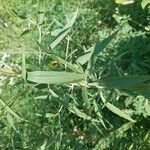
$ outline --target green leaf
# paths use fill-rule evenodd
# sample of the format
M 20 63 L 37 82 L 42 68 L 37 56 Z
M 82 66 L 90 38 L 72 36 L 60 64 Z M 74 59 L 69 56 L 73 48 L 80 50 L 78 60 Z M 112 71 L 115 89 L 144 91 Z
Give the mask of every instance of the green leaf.
M 110 88 L 124 88 L 132 86 L 136 86 L 136 85 L 148 80 L 150 80 L 150 75 L 131 75 L 129 76 L 117 77 L 106 79 L 101 79 L 97 81 L 99 82 L 92 83 L 88 85 L 94 85 L 99 87 Z
M 50 84 L 60 84 L 71 83 L 78 82 L 84 80 L 85 76 L 84 74 L 80 74 L 68 72 L 50 71 L 35 71 L 31 72 L 28 72 L 27 75 L 27 80 L 33 82 L 39 83 Z
M 118 128 L 117 130 L 113 131 L 101 139 L 100 139 L 96 145 L 93 149 L 94 150 L 105 150 L 109 148 L 110 148 L 111 143 L 113 143 L 120 138 L 124 137 L 125 136 L 125 132 L 131 127 L 132 127 L 133 123 L 129 122 L 130 123 L 123 124 L 122 127 Z
M 99 53 L 104 50 L 107 46 L 112 40 L 116 35 L 118 32 L 118 30 L 111 35 L 102 41 L 100 41 L 98 40 L 94 48 L 94 50 L 93 50 L 88 64 L 87 69 L 89 69 L 93 68 L 94 64 L 95 66 L 96 59 Z
M 100 96 L 103 102 L 108 109 L 117 115 L 132 122 L 134 122 L 136 121 L 132 119 L 129 115 L 122 111 L 118 108 L 110 103 L 106 101 L 101 92 L 100 91 Z
M 84 72 L 80 70 L 76 64 L 72 64 L 69 62 L 55 55 L 52 55 L 51 57 L 56 60 L 62 64 L 66 66 L 73 71 L 77 73 L 82 73 Z
M 141 5 L 144 10 L 145 8 L 149 3 L 150 5 L 150 0 L 142 0 Z
M 83 112 L 81 112 L 78 108 L 74 106 L 70 106 L 68 109 L 68 110 L 81 118 L 83 118 L 83 119 L 92 121 L 97 122 L 101 122 L 99 120 L 95 119 L 88 115 Z
M 21 33 L 20 38 L 29 33 L 33 30 L 30 29 L 27 29 Z
M 75 61 L 81 64 L 82 65 L 83 65 L 87 62 L 88 62 L 92 54 L 93 53 L 89 52 L 79 57 L 79 58 Z
M 5 108 L 7 112 L 8 112 L 18 119 L 22 121 L 23 121 L 25 120 L 21 118 L 13 111 L 12 110 L 12 109 L 5 104 L 4 101 L 3 102 L 0 98 L 0 104 L 3 105 L 1 106 Z
M 15 15 L 21 19 L 25 20 L 26 19 L 28 18 L 24 15 L 17 13 L 12 7 L 11 9 L 15 14 Z
M 70 32 L 71 28 L 73 25 L 76 19 L 78 13 L 78 9 L 77 9 L 73 16 L 70 18 L 65 26 L 62 30 L 61 33 L 59 30 L 60 34 L 59 32 L 56 38 L 50 45 L 51 49 L 53 49 L 64 39 L 66 35 Z
M 6 117 L 11 127 L 18 133 L 19 133 L 15 126 L 14 120 L 10 114 L 10 113 L 7 112 L 7 113 Z
M 47 113 L 46 114 L 46 118 L 49 118 L 57 116 L 55 115 L 57 114 Z
M 126 5 L 134 3 L 134 0 L 116 0 L 114 1 L 118 4 Z
M 25 50 L 23 50 L 22 57 L 22 77 L 24 80 L 25 82 L 26 78 L 26 61 L 25 54 Z
M 98 116 L 100 121 L 104 127 L 106 129 L 107 129 L 104 122 L 102 118 L 103 118 L 101 113 L 100 112 L 100 111 L 97 104 L 95 100 L 93 100 L 94 108 L 95 112 Z

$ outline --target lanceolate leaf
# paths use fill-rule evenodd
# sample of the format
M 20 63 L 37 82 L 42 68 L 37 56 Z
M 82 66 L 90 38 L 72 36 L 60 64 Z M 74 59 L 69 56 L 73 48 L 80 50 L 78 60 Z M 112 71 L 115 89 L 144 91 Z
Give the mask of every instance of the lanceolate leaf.
M 118 32 L 117 30 L 116 32 L 115 32 L 111 35 L 102 41 L 100 41 L 98 40 L 93 51 L 92 52 L 90 59 L 88 64 L 87 69 L 89 69 L 93 67 L 96 61 L 96 59 L 99 53 L 104 50 L 107 46 L 112 40 L 116 35 Z
M 26 61 L 25 50 L 23 48 L 22 61 L 22 77 L 24 80 L 25 82 L 26 78 Z
M 54 55 L 50 56 L 54 59 L 58 61 L 62 64 L 66 66 L 73 71 L 77 73 L 82 73 L 84 72 L 80 70 L 76 64 L 73 64 L 57 56 Z
M 150 75 L 139 75 L 141 76 L 136 75 L 133 75 L 129 76 L 117 77 L 106 79 L 101 79 L 97 82 L 90 84 L 93 85 L 95 84 L 95 86 L 107 88 L 124 88 L 128 87 L 129 88 L 131 86 L 135 86 L 145 81 L 150 80 Z
M 89 52 L 85 54 L 78 58 L 77 61 L 79 63 L 82 65 L 83 65 L 88 61 L 89 61 L 90 58 L 92 54 L 93 53 Z
M 73 73 L 69 72 L 65 72 L 61 71 L 63 72 L 55 71 L 34 71 L 32 72 L 28 72 L 27 75 L 27 80 L 33 82 L 37 83 L 52 84 L 60 84 L 71 83 L 78 82 L 84 80 L 85 76 L 84 74 Z
M 102 94 L 101 92 L 100 94 L 101 98 L 106 107 L 111 111 L 117 115 L 132 122 L 135 122 L 129 115 L 122 111 L 120 109 L 108 102 L 107 103 L 105 99 Z
M 78 10 L 74 13 L 74 16 L 69 20 L 68 21 L 68 22 L 62 30 L 61 32 L 60 30 L 60 32 L 56 38 L 50 45 L 51 49 L 53 49 L 64 39 L 66 35 L 70 32 L 71 28 L 73 25 L 75 21 L 77 16 Z
M 14 120 L 11 115 L 7 112 L 7 113 L 6 117 L 9 123 L 14 130 L 18 133 L 19 133 L 17 129 L 16 128 Z
M 2 107 L 6 109 L 6 111 L 13 115 L 14 117 L 22 121 L 25 121 L 17 115 L 13 110 L 12 112 L 12 109 L 5 104 L 5 102 L 0 99 L 0 103 L 2 106 Z
M 90 120 L 96 122 L 101 122 L 99 120 L 95 119 L 88 115 L 83 112 L 80 111 L 77 107 L 73 106 L 71 107 L 70 105 L 69 110 L 69 111 L 82 118 L 86 120 Z

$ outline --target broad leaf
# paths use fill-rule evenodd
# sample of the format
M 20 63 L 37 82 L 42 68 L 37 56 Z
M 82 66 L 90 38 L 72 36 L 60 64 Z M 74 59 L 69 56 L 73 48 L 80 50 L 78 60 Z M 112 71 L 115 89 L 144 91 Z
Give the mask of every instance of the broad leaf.
M 63 72 L 55 71 L 34 71 L 32 72 L 28 72 L 27 75 L 27 80 L 33 82 L 37 83 L 52 84 L 58 84 L 73 83 L 78 82 L 84 80 L 85 76 L 84 74 L 81 74 L 68 72 L 61 71 Z
M 129 87 L 128 88 L 132 86 L 135 86 L 145 81 L 150 80 L 150 75 L 131 75 L 129 76 L 117 77 L 105 79 L 101 79 L 97 81 L 99 82 L 95 82 L 88 85 L 98 86 L 96 87 L 112 88 L 125 88 Z

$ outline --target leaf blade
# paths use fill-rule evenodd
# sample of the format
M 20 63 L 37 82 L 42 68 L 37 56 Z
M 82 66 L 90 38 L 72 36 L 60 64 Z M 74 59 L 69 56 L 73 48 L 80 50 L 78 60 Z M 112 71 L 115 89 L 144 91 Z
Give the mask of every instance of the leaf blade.
M 56 71 L 34 71 L 32 72 L 28 72 L 28 75 L 27 80 L 33 82 L 37 83 L 50 84 L 59 84 L 72 83 L 77 82 L 83 80 L 84 80 L 85 76 L 84 74 L 80 74 L 68 72 L 60 71 L 62 72 Z
M 102 79 L 98 80 L 97 84 L 95 81 L 95 85 L 106 88 L 124 88 L 134 86 L 148 80 L 150 80 L 150 75 L 131 75 L 129 76 L 115 77 L 106 79 Z
M 101 92 L 100 91 L 100 96 L 103 102 L 107 108 L 115 114 L 129 121 L 134 122 L 136 121 L 134 120 L 127 114 L 115 106 L 110 103 L 106 101 Z
M 63 31 L 58 31 L 60 32 L 56 38 L 50 45 L 51 49 L 54 49 L 66 36 L 70 31 L 72 26 L 73 26 L 74 23 L 77 17 L 78 11 L 78 9 L 77 9 L 73 16 L 68 22 L 62 30 Z
M 89 69 L 93 68 L 94 65 L 96 61 L 97 55 L 107 47 L 107 46 L 112 40 L 116 35 L 118 32 L 118 30 L 112 34 L 105 39 L 101 41 L 98 40 L 94 48 L 94 50 L 93 50 L 88 64 L 87 69 Z

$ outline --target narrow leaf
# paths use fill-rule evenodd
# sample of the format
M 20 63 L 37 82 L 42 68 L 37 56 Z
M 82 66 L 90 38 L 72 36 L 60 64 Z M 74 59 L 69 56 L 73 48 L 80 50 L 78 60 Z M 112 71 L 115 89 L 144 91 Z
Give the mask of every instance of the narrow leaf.
M 97 57 L 100 52 L 103 51 L 112 40 L 116 35 L 118 32 L 118 30 L 111 35 L 102 41 L 100 41 L 98 40 L 91 55 L 87 68 L 88 69 L 92 68 L 95 64 L 96 60 Z
M 132 122 L 135 122 L 135 120 L 133 120 L 129 115 L 128 117 L 128 113 L 127 115 L 126 113 L 122 111 L 118 108 L 110 103 L 106 101 L 101 92 L 100 94 L 101 98 L 106 107 L 111 111 L 117 115 Z
M 6 117 L 11 127 L 18 133 L 19 133 L 15 126 L 14 120 L 10 114 L 8 112 L 6 116 Z
M 126 5 L 134 3 L 134 0 L 116 0 L 114 1 L 118 4 Z
M 30 29 L 27 29 L 21 33 L 20 38 L 29 33 L 33 30 Z
M 52 55 L 51 57 L 56 60 L 60 62 L 62 64 L 66 66 L 73 71 L 77 73 L 83 73 L 78 67 L 78 66 L 67 61 L 57 56 Z
M 54 49 L 64 38 L 70 31 L 70 30 L 74 23 L 76 19 L 78 11 L 78 8 L 77 10 L 74 14 L 68 21 L 68 22 L 62 30 L 61 32 L 59 31 L 60 32 L 56 38 L 50 45 L 51 49 Z
M 70 106 L 69 109 L 69 111 L 82 118 L 86 120 L 88 120 L 96 122 L 101 122 L 99 120 L 95 119 L 90 116 L 89 116 L 83 112 L 81 112 L 78 108 L 74 106 Z
M 3 107 L 11 114 L 18 119 L 24 121 L 24 120 L 17 115 L 13 110 L 12 112 L 12 109 L 5 104 L 4 101 L 3 102 L 0 98 L 0 103 L 2 106 Z
M 25 50 L 23 50 L 22 59 L 22 77 L 24 80 L 25 82 L 26 78 L 26 61 L 25 54 Z
M 97 104 L 95 100 L 93 101 L 95 113 L 99 116 L 99 119 L 102 124 L 103 125 L 105 129 L 107 129 L 104 122 L 102 118 L 102 114 L 101 114 Z

